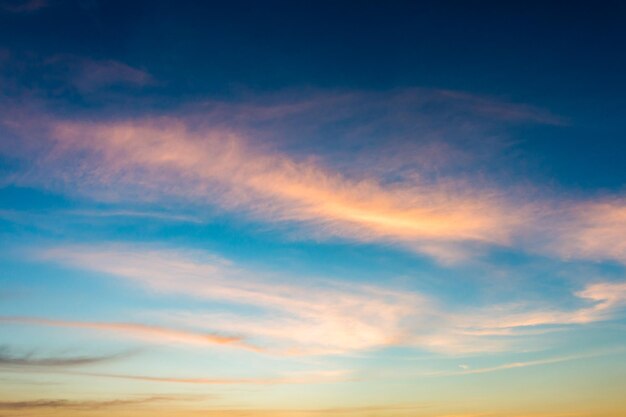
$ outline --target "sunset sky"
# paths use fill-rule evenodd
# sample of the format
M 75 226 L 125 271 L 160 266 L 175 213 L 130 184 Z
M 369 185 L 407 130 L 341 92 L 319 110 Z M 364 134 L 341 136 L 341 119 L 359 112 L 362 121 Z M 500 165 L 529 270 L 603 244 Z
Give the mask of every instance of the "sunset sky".
M 617 417 L 626 415 L 626 2 L 618 1 L 234 1 L 0 0 L 0 416 L 123 417 Z

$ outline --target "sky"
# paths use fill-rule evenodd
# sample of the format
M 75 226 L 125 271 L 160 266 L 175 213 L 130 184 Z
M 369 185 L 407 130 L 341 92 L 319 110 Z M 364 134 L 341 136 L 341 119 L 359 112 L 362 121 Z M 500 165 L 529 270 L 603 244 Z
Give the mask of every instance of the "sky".
M 329 417 L 616 417 L 626 415 L 626 80 L 626 3 L 618 1 L 300 1 L 228 2 L 84 0 L 0 0 L 0 416 Z

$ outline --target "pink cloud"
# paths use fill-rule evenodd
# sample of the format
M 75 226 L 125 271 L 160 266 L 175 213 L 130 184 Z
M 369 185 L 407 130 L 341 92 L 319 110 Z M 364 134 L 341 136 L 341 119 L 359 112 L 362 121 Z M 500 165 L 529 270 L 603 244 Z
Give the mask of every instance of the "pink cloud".
M 129 323 L 96 322 L 55 320 L 43 318 L 25 317 L 16 316 L 14 317 L 0 317 L 0 322 L 5 323 L 9 323 L 86 329 L 98 332 L 113 333 L 121 334 L 126 337 L 160 343 L 186 344 L 202 346 L 221 345 L 230 345 L 248 349 L 257 350 L 259 349 L 245 342 L 241 337 L 233 336 L 226 336 L 219 334 L 192 332 L 179 330 L 157 326 Z
M 494 305 L 452 312 L 438 301 L 423 294 L 361 284 L 343 284 L 331 281 L 311 282 L 307 285 L 296 284 L 291 280 L 239 268 L 223 259 L 204 254 L 157 250 L 145 250 L 124 246 L 111 246 L 92 248 L 58 248 L 45 251 L 41 256 L 64 264 L 109 274 L 133 282 L 148 290 L 227 303 L 234 308 L 218 311 L 171 311 L 155 315 L 156 319 L 188 328 L 244 335 L 269 354 L 288 355 L 338 354 L 394 346 L 414 346 L 445 353 L 500 351 L 513 348 L 519 337 L 538 336 L 565 327 L 612 319 L 626 303 L 626 283 L 591 283 L 573 295 L 584 305 L 576 309 L 565 310 L 548 305 Z M 247 306 L 259 309 L 257 314 L 241 313 L 236 306 Z M 195 331 L 191 336 L 174 334 L 173 337 L 197 339 L 198 335 Z
M 153 117 L 95 122 L 43 119 L 42 127 L 28 119 L 11 116 L 5 121 L 10 128 L 25 135 L 24 144 L 4 145 L 11 156 L 19 155 L 19 147 L 34 163 L 27 170 L 13 175 L 15 183 L 42 185 L 73 194 L 78 193 L 100 201 L 157 203 L 166 209 L 179 203 L 203 213 L 215 210 L 233 212 L 250 220 L 270 224 L 297 237 L 322 240 L 338 238 L 355 242 L 392 244 L 417 252 L 447 264 L 466 260 L 496 245 L 564 259 L 611 260 L 626 262 L 626 249 L 621 238 L 625 230 L 623 198 L 610 198 L 569 200 L 549 198 L 540 188 L 531 192 L 514 187 L 507 189 L 469 175 L 433 175 L 443 165 L 472 164 L 471 159 L 450 142 L 444 146 L 435 136 L 421 147 L 400 146 L 392 151 L 383 150 L 367 157 L 357 156 L 337 163 L 333 155 L 299 157 L 297 152 L 280 151 L 270 139 L 280 135 L 297 136 L 298 128 L 306 131 L 319 121 L 323 125 L 352 118 L 370 111 L 380 115 L 374 125 L 364 122 L 363 131 L 347 134 L 356 136 L 391 125 L 413 116 L 420 118 L 420 103 L 450 100 L 458 107 L 475 106 L 474 112 L 504 112 L 509 119 L 540 121 L 546 115 L 538 110 L 459 93 L 417 90 L 382 94 L 376 99 L 354 93 L 320 95 L 305 99 L 283 97 L 239 103 L 210 102 L 198 105 L 186 117 Z M 381 97 L 390 99 L 394 114 L 385 116 Z M 51 142 L 31 138 L 52 136 Z
M 195 130 L 180 121 L 172 119 L 149 119 L 141 121 L 106 123 L 57 123 L 52 132 L 58 144 L 50 157 L 63 160 L 76 154 L 82 154 L 90 163 L 74 167 L 76 171 L 64 174 L 81 178 L 80 187 L 86 192 L 101 192 L 105 186 L 116 184 L 116 188 L 124 190 L 141 188 L 147 199 L 180 198 L 193 202 L 215 205 L 228 210 L 240 210 L 254 218 L 275 223 L 296 222 L 319 236 L 346 238 L 361 241 L 382 241 L 397 242 L 445 258 L 454 258 L 461 255 L 461 248 L 447 250 L 447 244 L 466 241 L 504 245 L 510 238 L 511 232 L 531 214 L 523 207 L 513 207 L 497 190 L 481 189 L 461 180 L 444 180 L 433 183 L 418 180 L 393 185 L 383 184 L 375 178 L 350 178 L 312 161 L 299 161 L 281 153 L 262 151 L 250 144 L 238 134 L 222 129 Z M 112 194 L 109 198 L 121 198 Z M 90 168 L 84 172 L 82 166 Z
M 605 260 L 610 259 L 626 263 L 626 216 L 626 200 L 619 198 L 604 198 L 598 200 L 573 204 L 565 221 L 561 220 L 558 226 L 556 238 L 549 242 L 548 250 L 564 258 L 579 259 Z
M 239 269 L 225 260 L 201 254 L 187 254 L 168 251 L 138 251 L 131 248 L 111 247 L 98 250 L 74 248 L 50 249 L 43 257 L 83 268 L 93 269 L 126 279 L 152 291 L 231 303 L 235 306 L 247 305 L 260 308 L 263 313 L 253 317 L 247 315 L 222 313 L 204 317 L 195 317 L 191 327 L 201 328 L 210 322 L 214 330 L 244 335 L 263 342 L 258 343 L 271 353 L 306 354 L 338 353 L 394 344 L 402 338 L 401 320 L 428 302 L 417 295 L 373 286 L 322 281 L 310 286 L 292 284 L 280 279 L 257 278 L 259 273 Z

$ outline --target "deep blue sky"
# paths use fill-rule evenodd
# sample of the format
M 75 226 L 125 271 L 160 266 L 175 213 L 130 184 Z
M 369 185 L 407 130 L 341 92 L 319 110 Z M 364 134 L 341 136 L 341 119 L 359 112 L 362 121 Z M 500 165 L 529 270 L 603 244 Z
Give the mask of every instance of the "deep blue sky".
M 584 2 L 526 2 L 522 5 L 508 2 L 469 1 L 401 2 L 268 2 L 255 7 L 246 2 L 132 2 L 62 2 L 35 15 L 25 14 L 19 18 L 4 13 L 1 32 L 4 44 L 8 47 L 45 54 L 69 53 L 124 60 L 137 66 L 148 67 L 157 75 L 166 75 L 171 88 L 178 92 L 216 92 L 239 86 L 269 89 L 306 85 L 340 87 L 385 88 L 407 85 L 425 85 L 512 96 L 520 100 L 553 102 L 572 101 L 572 107 L 584 96 L 586 100 L 603 100 L 610 109 L 626 88 L 621 76 L 626 62 L 622 46 L 626 36 L 626 5 L 618 1 Z
M 175 106 L 190 100 L 211 97 L 227 100 L 244 92 L 264 92 L 297 88 L 364 89 L 389 89 L 415 86 L 456 90 L 488 95 L 544 108 L 563 118 L 568 126 L 555 130 L 534 130 L 520 134 L 527 148 L 541 158 L 541 164 L 557 182 L 572 186 L 621 188 L 626 169 L 617 158 L 626 150 L 623 118 L 626 107 L 626 52 L 626 4 L 618 1 L 583 2 L 569 1 L 512 3 L 480 1 L 386 2 L 264 2 L 262 6 L 241 2 L 89 2 L 58 2 L 35 13 L 0 13 L 0 45 L 25 59 L 40 59 L 65 54 L 117 60 L 148 71 L 158 82 L 149 89 L 132 93 L 153 97 L 154 106 Z M 22 87 L 45 87 L 66 106 L 85 107 L 82 99 L 53 91 L 46 69 L 14 67 L 8 69 Z M 113 98 L 90 106 L 115 102 Z

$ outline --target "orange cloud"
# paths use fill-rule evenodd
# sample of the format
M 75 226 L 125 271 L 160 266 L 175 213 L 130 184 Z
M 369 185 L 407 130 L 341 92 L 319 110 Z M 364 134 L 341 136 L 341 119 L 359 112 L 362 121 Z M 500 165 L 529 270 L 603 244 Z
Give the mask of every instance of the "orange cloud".
M 230 345 L 257 350 L 258 348 L 252 346 L 246 343 L 241 337 L 227 336 L 216 334 L 191 332 L 172 329 L 162 327 L 131 323 L 117 323 L 53 320 L 48 318 L 19 317 L 0 317 L 0 322 L 9 323 L 63 327 L 88 329 L 89 330 L 119 333 L 129 337 L 161 343 L 187 344 L 204 346 L 209 345 Z
M 3 152 L 37 162 L 26 172 L 16 174 L 17 182 L 41 185 L 42 181 L 66 191 L 84 193 L 99 200 L 156 202 L 166 211 L 180 203 L 193 208 L 196 215 L 215 208 L 247 215 L 251 219 L 281 226 L 289 224 L 291 232 L 315 239 L 340 238 L 347 240 L 401 245 L 449 264 L 467 258 L 488 246 L 501 245 L 566 259 L 615 260 L 626 263 L 626 248 L 621 238 L 626 230 L 624 198 L 601 198 L 594 200 L 562 200 L 545 198 L 538 189 L 532 198 L 518 190 L 489 186 L 469 175 L 459 179 L 458 168 L 470 170 L 480 164 L 458 142 L 466 131 L 445 131 L 440 139 L 441 116 L 471 114 L 469 124 L 479 131 L 480 143 L 489 120 L 504 122 L 563 123 L 558 118 L 535 108 L 449 91 L 412 89 L 381 93 L 352 92 L 315 94 L 309 97 L 282 95 L 252 98 L 244 102 L 203 102 L 184 108 L 185 117 L 145 117 L 92 122 L 55 119 L 44 114 L 36 124 L 32 120 L 33 109 L 8 109 L 3 125 L 25 138 L 20 146 L 4 144 Z M 300 131 L 304 137 L 322 126 L 332 128 L 336 122 L 347 122 L 350 133 L 340 139 L 367 142 L 380 127 L 393 126 L 395 131 L 426 137 L 418 148 L 404 141 L 384 140 L 393 153 L 376 146 L 372 155 L 358 155 L 338 163 L 331 147 L 324 146 L 324 155 L 301 157 L 275 148 L 277 137 L 288 136 L 280 143 L 294 144 Z M 425 104 L 445 104 L 443 113 L 429 117 Z M 439 173 L 442 160 L 456 169 Z M 376 115 L 375 121 L 362 116 L 371 113 Z M 44 149 L 50 152 L 35 158 Z
M 441 181 L 434 183 L 417 180 L 395 184 L 383 184 L 376 178 L 349 178 L 309 160 L 299 161 L 279 153 L 260 150 L 233 132 L 221 129 L 194 129 L 179 120 L 162 118 L 120 122 L 83 123 L 77 122 L 57 122 L 52 131 L 58 145 L 50 159 L 73 158 L 80 154 L 89 163 L 75 167 L 77 171 L 64 174 L 81 180 L 80 186 L 87 192 L 104 192 L 104 187 L 114 184 L 131 189 L 141 189 L 146 198 L 179 197 L 194 202 L 207 203 L 248 213 L 253 217 L 272 222 L 300 222 L 320 236 L 335 236 L 362 241 L 382 240 L 401 243 L 443 259 L 463 256 L 459 247 L 446 250 L 448 244 L 467 241 L 496 244 L 507 244 L 513 231 L 531 214 L 522 207 L 512 207 L 500 193 L 492 190 L 481 190 L 463 181 Z

